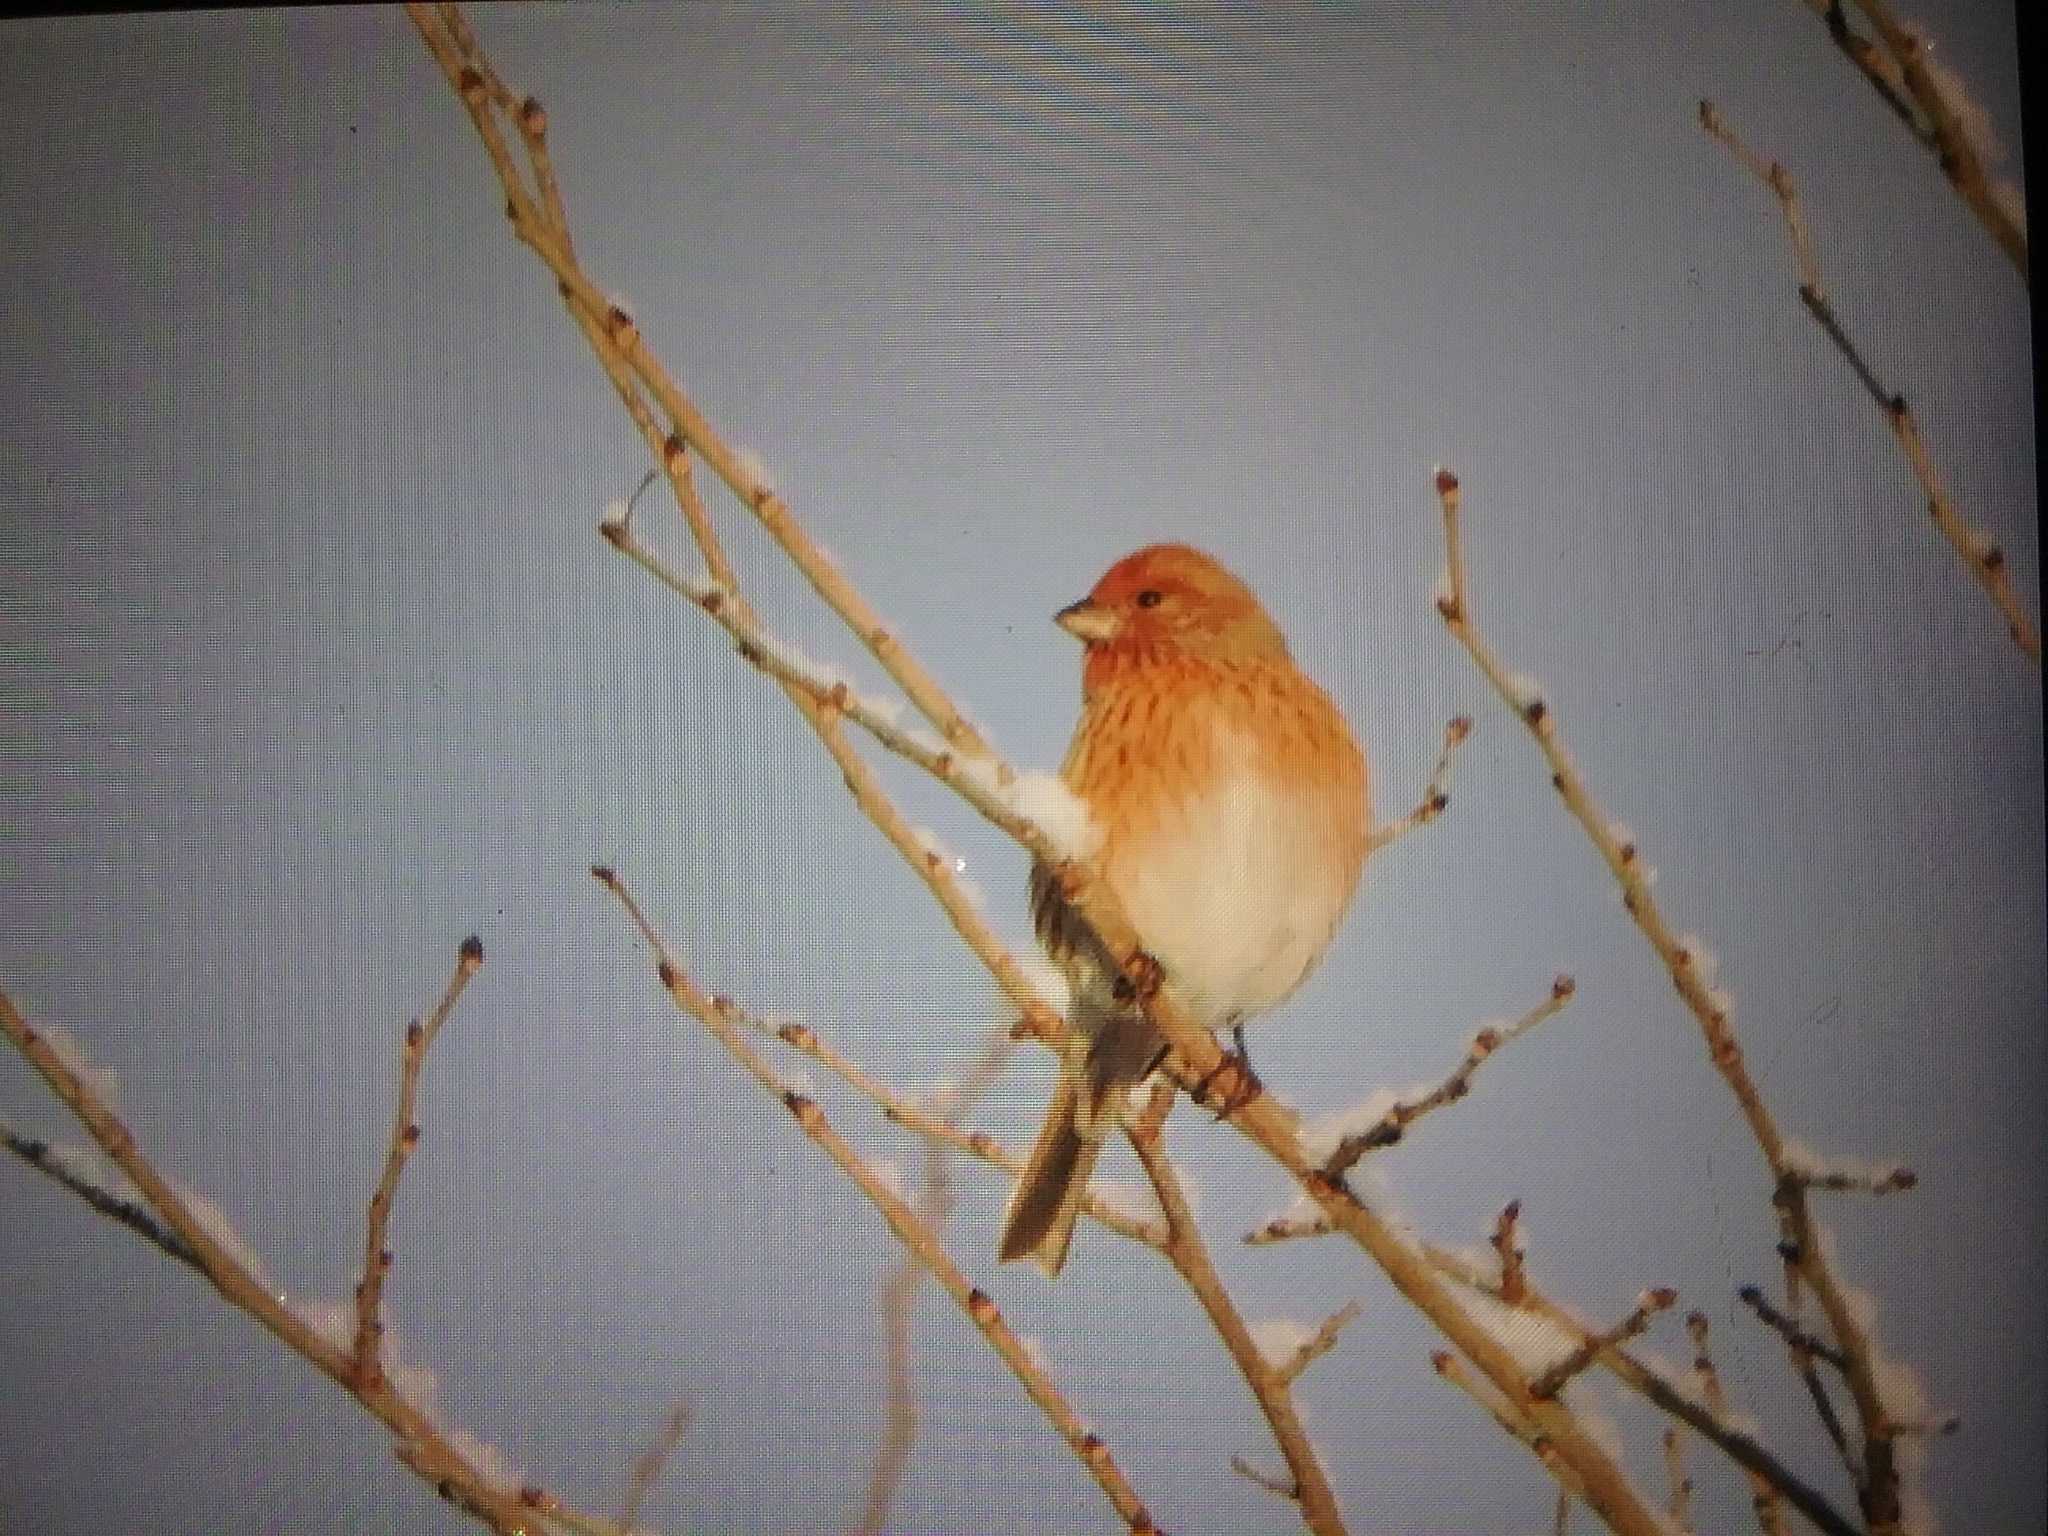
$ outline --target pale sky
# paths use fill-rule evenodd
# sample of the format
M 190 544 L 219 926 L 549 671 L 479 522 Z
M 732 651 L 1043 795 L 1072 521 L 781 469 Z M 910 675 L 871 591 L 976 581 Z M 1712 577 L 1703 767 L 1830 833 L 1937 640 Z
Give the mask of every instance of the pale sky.
M 1796 1381 L 1734 1294 L 1777 1279 L 1766 1174 L 1698 1037 L 1534 753 L 1434 616 L 1442 550 L 1430 466 L 1464 476 L 1474 610 L 1512 665 L 1540 680 L 1597 795 L 1640 839 L 1671 921 L 1715 949 L 1752 1067 L 1786 1130 L 1827 1153 L 1910 1163 L 1918 1191 L 1822 1205 L 1888 1349 L 1963 1426 L 1931 1447 L 1925 1484 L 1948 1531 L 2041 1528 L 2044 917 L 2041 684 L 1930 526 L 1882 419 L 1799 305 L 1775 205 L 1695 124 L 1702 95 L 1797 176 L 1833 298 L 1890 388 L 1906 392 L 1965 514 L 2003 543 L 2027 608 L 2040 594 L 2027 296 L 2011 269 L 1798 0 L 1657 4 L 1372 6 L 995 19 L 975 10 L 712 6 L 475 14 L 505 76 L 543 99 L 580 252 L 714 422 L 761 457 L 800 518 L 1016 762 L 1055 765 L 1078 702 L 1078 654 L 1048 620 L 1123 552 L 1161 538 L 1203 545 L 1247 577 L 1366 741 L 1383 814 L 1414 799 L 1451 714 L 1477 717 L 1444 821 L 1380 856 L 1323 969 L 1252 1037 L 1266 1083 L 1307 1114 L 1442 1077 L 1481 1021 L 1521 1013 L 1567 970 L 1579 997 L 1376 1165 L 1378 1197 L 1442 1243 L 1480 1244 L 1506 1200 L 1523 1200 L 1535 1280 L 1596 1319 L 1661 1283 L 1710 1316 L 1733 1400 L 1842 1508 L 1853 1500 Z M 874 1211 L 654 984 L 645 950 L 584 871 L 614 863 L 706 986 L 806 1022 L 906 1089 L 961 1071 L 1000 1015 L 991 985 L 866 823 L 787 704 L 594 530 L 646 457 L 536 261 L 513 241 L 469 120 L 396 10 L 10 22 L 0 60 L 5 739 L 0 985 L 113 1072 L 142 1145 L 225 1212 L 294 1299 L 346 1296 L 391 1109 L 399 1037 L 475 931 L 490 958 L 428 1061 L 389 1294 L 402 1353 L 440 1373 L 442 1412 L 572 1501 L 604 1513 L 679 1396 L 693 1421 L 644 1518 L 674 1533 L 839 1529 L 859 1508 L 883 1401 L 876 1291 L 896 1254 Z M 354 1405 L 181 1270 L 11 1159 L 0 1174 L 0 1525 L 23 1530 L 328 1533 L 460 1529 Z M 1547 1530 L 1549 1479 L 1428 1364 L 1437 1336 L 1351 1249 L 1236 1242 L 1290 1197 L 1263 1159 L 1183 1106 L 1171 1130 L 1219 1264 L 1255 1320 L 1364 1309 L 1300 1394 L 1354 1531 Z M 1089 1227 L 1058 1284 L 992 1262 L 1004 1183 L 964 1165 L 950 1239 L 1175 1533 L 1299 1528 L 1228 1462 L 1278 1463 L 1248 1394 L 1168 1270 Z M 1101 1496 L 959 1313 L 928 1294 L 916 1325 L 922 1432 L 892 1531 L 1111 1529 Z M 1913 9 L 2003 136 L 2018 179 L 2018 85 L 2009 6 L 1927 0 Z M 729 497 L 712 503 L 752 598 L 808 654 L 878 675 Z M 907 809 L 965 856 L 1000 933 L 1029 946 L 1022 856 L 891 763 Z M 977 1118 L 1021 1145 L 1044 1102 L 1049 1064 L 1020 1055 Z M 868 1154 L 914 1172 L 921 1149 L 810 1070 L 825 1109 Z M 0 1116 L 25 1131 L 79 1139 L 25 1066 L 0 1062 Z M 1694 1446 L 1700 1530 L 1745 1529 L 1747 1488 Z M 1662 1496 L 1656 1417 L 1598 1383 L 1644 1487 Z M 1685 1358 L 1675 1314 L 1649 1347 Z

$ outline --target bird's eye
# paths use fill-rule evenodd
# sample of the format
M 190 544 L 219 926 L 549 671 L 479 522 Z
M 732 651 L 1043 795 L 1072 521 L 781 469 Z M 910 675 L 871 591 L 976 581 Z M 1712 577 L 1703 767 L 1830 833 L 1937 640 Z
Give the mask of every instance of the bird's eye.
M 1146 589 L 1139 592 L 1136 599 L 1138 606 L 1142 608 L 1153 608 L 1159 605 L 1163 600 L 1163 593 L 1157 589 Z

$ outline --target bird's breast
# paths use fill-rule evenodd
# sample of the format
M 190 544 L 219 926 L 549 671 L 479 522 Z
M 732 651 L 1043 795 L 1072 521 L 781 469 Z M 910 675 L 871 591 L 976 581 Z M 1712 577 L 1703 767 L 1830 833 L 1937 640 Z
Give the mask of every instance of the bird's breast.
M 1258 711 L 1196 710 L 1171 721 L 1158 721 L 1138 750 L 1150 771 L 1121 777 L 1117 793 L 1104 795 L 1098 813 L 1110 825 L 1102 871 L 1141 937 L 1185 1002 L 1212 1028 L 1271 1007 L 1296 990 L 1328 947 L 1358 881 L 1367 817 L 1362 759 L 1334 707 L 1317 691 L 1309 719 L 1264 720 Z

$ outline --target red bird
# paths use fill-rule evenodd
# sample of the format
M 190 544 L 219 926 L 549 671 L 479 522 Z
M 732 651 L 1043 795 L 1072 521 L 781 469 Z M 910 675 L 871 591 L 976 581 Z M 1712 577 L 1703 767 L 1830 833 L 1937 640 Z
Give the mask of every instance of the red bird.
M 1209 1029 L 1233 1028 L 1293 994 L 1329 947 L 1356 887 L 1369 842 L 1368 772 L 1362 751 L 1333 701 L 1293 663 L 1282 634 L 1247 586 L 1210 557 L 1185 545 L 1144 547 L 1111 566 L 1086 598 L 1059 612 L 1055 622 L 1084 643 L 1082 712 L 1060 776 L 1089 810 L 1101 838 L 1087 862 L 1115 894 L 1178 1003 Z M 1081 1197 L 1104 1138 L 1122 1122 L 1128 1089 L 1155 1068 L 1164 1046 L 1136 1006 L 1114 995 L 1115 973 L 1041 863 L 1030 878 L 1038 938 L 1072 985 L 1070 1021 L 1086 1044 L 1085 1055 L 1067 1066 L 1006 1216 L 998 1253 L 1004 1261 L 1028 1256 L 1053 1275 L 1064 1263 Z

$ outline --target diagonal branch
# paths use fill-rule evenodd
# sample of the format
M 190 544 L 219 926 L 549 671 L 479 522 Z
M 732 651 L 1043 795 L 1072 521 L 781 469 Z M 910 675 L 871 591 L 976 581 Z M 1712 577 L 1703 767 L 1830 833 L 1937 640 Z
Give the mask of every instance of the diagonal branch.
M 1899 21 L 1884 0 L 1855 0 L 1876 39 L 1855 30 L 1840 0 L 1803 0 L 1821 18 L 1834 45 L 1849 59 L 1920 145 L 1934 155 L 1943 175 L 2016 269 L 2023 286 L 2029 283 L 2028 233 L 1991 183 L 1986 164 L 1993 146 L 1979 143 L 1964 111 L 1968 104 L 1953 99 L 1954 89 L 1927 63 L 1931 45 L 1914 29 Z
M 1778 1508 L 1780 1494 L 1827 1536 L 1864 1536 L 1863 1530 L 1777 1458 L 1751 1432 L 1732 1417 L 1705 1350 L 1704 1316 L 1693 1312 L 1687 1324 L 1694 1332 L 1699 1390 L 1693 1390 L 1615 1343 L 1600 1348 L 1596 1357 L 1601 1366 L 1664 1413 L 1692 1428 L 1744 1470 L 1751 1479 L 1755 1505 L 1767 1536 L 1782 1536 Z M 1593 1334 L 1579 1318 L 1529 1284 L 1518 1271 L 1512 1287 L 1460 1254 L 1429 1244 L 1429 1258 L 1444 1274 L 1486 1295 L 1525 1309 L 1583 1341 Z
M 1550 769 L 1551 784 L 1616 879 L 1624 908 L 1663 963 L 1680 998 L 1700 1028 L 1712 1064 L 1728 1086 L 1777 1184 L 1774 1199 L 1785 1235 L 1787 1260 L 1816 1295 L 1847 1364 L 1846 1376 L 1863 1430 L 1863 1465 L 1859 1489 L 1865 1515 L 1873 1527 L 1891 1529 L 1899 1520 L 1899 1481 L 1893 1441 L 1896 1433 L 1879 1388 L 1875 1345 L 1823 1243 L 1792 1154 L 1751 1075 L 1733 1027 L 1733 1000 L 1711 982 L 1698 946 L 1674 933 L 1653 896 L 1637 843 L 1621 835 L 1593 799 L 1582 775 L 1564 748 L 1554 712 L 1540 695 L 1512 677 L 1477 629 L 1468 601 L 1460 528 L 1461 489 L 1455 474 L 1440 468 L 1436 476 L 1449 564 L 1449 593 L 1439 601 L 1440 616 L 1503 701 L 1526 726 Z
M 394 1434 L 396 1455 L 449 1502 L 505 1536 L 530 1536 L 557 1524 L 594 1532 L 605 1528 L 564 1508 L 552 1494 L 536 1486 L 503 1488 L 463 1454 L 418 1405 L 400 1393 L 386 1372 L 367 1382 L 359 1379 L 351 1345 L 310 1322 L 250 1266 L 255 1261 L 231 1248 L 196 1211 L 193 1202 L 144 1155 L 131 1130 L 81 1071 L 0 992 L 0 1030 L 138 1191 L 156 1223 L 173 1241 L 167 1243 L 138 1222 L 123 1220 L 157 1246 L 196 1267 L 227 1302 L 242 1311 L 345 1390 Z M 99 1206 L 83 1189 L 76 1191 Z
M 1305 1525 L 1319 1536 L 1337 1536 L 1346 1529 L 1326 1474 L 1304 1428 L 1291 1390 L 1294 1376 L 1266 1357 L 1214 1268 L 1177 1175 L 1164 1153 L 1162 1128 L 1176 1091 L 1171 1083 L 1158 1085 L 1144 1114 L 1127 1128 L 1128 1137 L 1165 1213 L 1168 1233 L 1165 1254 L 1197 1299 L 1236 1364 L 1268 1422 L 1291 1477 L 1285 1493 L 1299 1508 Z
M 980 1332 L 1091 1475 L 1132 1533 L 1155 1532 L 1151 1517 L 1104 1442 L 1085 1425 L 987 1294 L 970 1282 L 916 1211 L 838 1134 L 815 1101 L 783 1082 L 743 1035 L 733 1003 L 704 992 L 674 958 L 668 946 L 613 870 L 599 865 L 591 874 L 618 900 L 656 956 L 659 983 L 678 1007 L 696 1018 L 764 1090 L 790 1112 L 800 1128 L 874 1205 L 904 1249 L 922 1263 Z
M 2024 610 L 2011 584 L 2006 555 L 2000 545 L 1968 523 L 1946 489 L 1905 396 L 1888 391 L 1842 324 L 1827 295 L 1793 180 L 1782 164 L 1764 158 L 1740 139 L 1710 101 L 1698 104 L 1702 129 L 1725 145 L 1741 164 L 1770 188 L 1779 203 L 1800 271 L 1799 295 L 1803 305 L 1850 366 L 1865 391 L 1878 406 L 1924 496 L 1931 519 L 2004 620 L 2013 643 L 2039 667 L 2042 658 L 2038 627 Z
M 1458 1064 L 1438 1085 L 1414 1099 L 1396 1102 L 1366 1128 L 1344 1136 L 1322 1167 L 1327 1176 L 1340 1177 L 1369 1152 L 1398 1143 L 1417 1119 L 1466 1096 L 1478 1068 L 1498 1051 L 1561 1010 L 1575 994 L 1575 981 L 1562 973 L 1554 980 L 1548 997 L 1513 1023 L 1499 1028 L 1488 1026 L 1478 1031 Z
M 131 1187 L 124 1189 L 84 1167 L 80 1149 L 54 1145 L 42 1138 L 23 1134 L 0 1122 L 0 1143 L 31 1167 L 70 1191 L 103 1215 L 132 1230 L 169 1257 L 205 1275 L 205 1270 L 197 1255 L 174 1230 L 163 1223 Z
M 952 1116 L 938 1114 L 874 1077 L 825 1040 L 810 1026 L 794 1022 L 772 1023 L 744 1010 L 735 1009 L 734 1016 L 758 1032 L 767 1034 L 818 1062 L 874 1103 L 887 1119 L 931 1141 L 938 1141 L 1012 1174 L 1022 1173 L 1026 1159 L 985 1132 L 965 1130 Z M 1154 1248 L 1163 1248 L 1168 1238 L 1163 1223 L 1135 1218 L 1112 1202 L 1090 1192 L 1083 1195 L 1082 1210 L 1112 1232 Z

